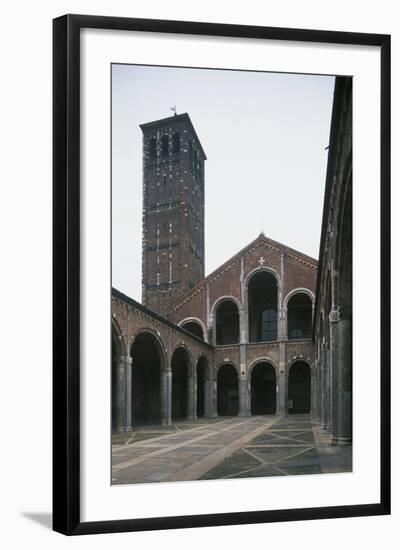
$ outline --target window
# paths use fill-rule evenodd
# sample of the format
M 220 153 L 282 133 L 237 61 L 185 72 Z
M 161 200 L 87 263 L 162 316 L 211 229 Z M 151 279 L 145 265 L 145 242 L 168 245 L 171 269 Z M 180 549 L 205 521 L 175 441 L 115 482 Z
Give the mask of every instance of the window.
M 155 138 L 151 138 L 149 141 L 149 157 L 153 159 L 156 158 L 157 151 L 156 144 L 156 140 Z
M 180 136 L 178 132 L 175 132 L 173 135 L 172 142 L 173 152 L 174 154 L 178 154 L 180 151 Z
M 167 135 L 163 135 L 161 139 L 161 153 L 162 157 L 164 157 L 168 156 L 169 152 L 169 139 Z
M 261 341 L 268 341 L 277 339 L 277 312 L 272 309 L 267 309 L 262 312 L 261 335 Z

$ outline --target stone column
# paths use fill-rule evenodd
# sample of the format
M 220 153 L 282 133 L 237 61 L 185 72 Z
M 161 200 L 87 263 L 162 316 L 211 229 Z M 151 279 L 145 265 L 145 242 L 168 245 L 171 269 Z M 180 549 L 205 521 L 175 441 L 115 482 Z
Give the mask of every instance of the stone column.
M 276 414 L 287 414 L 287 399 L 286 358 L 285 345 L 284 341 L 279 343 L 278 358 L 278 367 L 276 385 L 276 393 L 277 391 L 276 400 L 277 405 L 276 410 Z
M 160 388 L 161 410 L 161 425 L 170 425 L 172 422 L 172 413 L 171 409 L 172 401 L 171 397 L 172 383 L 172 374 L 171 370 L 163 369 L 161 372 Z
M 322 428 L 327 430 L 331 430 L 331 387 L 330 364 L 330 359 L 329 348 L 326 343 L 323 343 L 322 348 Z
M 278 340 L 287 340 L 287 308 L 281 308 L 279 309 L 278 316 Z
M 320 422 L 321 420 L 321 401 L 322 403 L 321 394 L 321 361 L 319 357 L 315 362 L 315 419 Z
M 196 375 L 188 368 L 187 385 L 187 417 L 189 420 L 193 420 L 197 419 L 197 392 Z
M 338 442 L 339 445 L 349 445 L 352 441 L 352 319 L 341 319 L 338 325 L 339 345 L 339 405 Z
M 249 389 L 249 385 L 247 379 L 246 374 L 243 375 L 241 374 L 238 381 L 239 385 L 239 409 L 238 416 L 242 417 L 246 417 L 251 416 L 250 407 Z
M 247 417 L 251 415 L 250 404 L 250 393 L 249 384 L 247 379 L 246 356 L 246 345 L 243 341 L 240 345 L 240 359 L 238 381 L 239 405 L 239 409 L 238 416 Z
M 340 320 L 340 313 L 338 308 L 332 308 L 329 316 L 330 334 L 330 358 L 331 380 L 331 445 L 337 445 L 338 441 L 338 420 L 339 405 L 338 401 L 339 387 L 339 380 L 338 353 L 339 349 L 338 328 L 338 324 Z
M 205 415 L 212 418 L 218 416 L 217 409 L 217 383 L 212 373 L 207 374 L 205 385 L 206 389 L 206 404 L 207 412 L 205 412 Z M 212 370 L 210 366 L 210 371 Z
M 114 395 L 116 399 L 115 408 L 116 415 L 115 430 L 119 433 L 123 433 L 132 430 L 132 375 L 131 371 L 132 359 L 128 356 L 121 356 L 117 366 L 116 381 L 117 387 Z
M 310 412 L 311 416 L 315 419 L 317 418 L 317 370 L 314 361 L 314 364 L 310 365 L 310 376 L 311 374 L 310 387 L 311 392 L 310 399 Z

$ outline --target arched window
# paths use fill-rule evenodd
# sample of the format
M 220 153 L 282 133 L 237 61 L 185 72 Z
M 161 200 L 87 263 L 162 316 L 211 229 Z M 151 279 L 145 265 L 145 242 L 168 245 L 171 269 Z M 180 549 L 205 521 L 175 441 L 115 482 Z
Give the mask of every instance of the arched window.
M 155 138 L 151 138 L 149 141 L 149 157 L 152 159 L 156 158 L 157 150 L 156 144 L 156 140 Z
M 288 303 L 288 339 L 298 339 L 311 338 L 312 332 L 312 302 L 310 297 L 304 292 L 298 292 L 291 297 Z
M 187 321 L 181 325 L 182 327 L 183 328 L 196 336 L 202 339 L 204 339 L 203 330 L 200 324 L 196 321 Z
M 269 341 L 273 341 L 277 339 L 277 298 L 278 292 L 277 281 L 275 277 L 272 273 L 265 271 L 259 271 L 252 276 L 248 285 L 248 309 L 249 331 L 249 342 Z
M 169 152 L 169 139 L 167 135 L 163 135 L 161 139 L 161 153 L 162 157 L 164 157 L 168 156 Z
M 174 154 L 178 154 L 180 151 L 180 134 L 177 132 L 176 131 L 173 135 L 172 142 L 173 152 Z
M 239 342 L 239 313 L 237 305 L 231 300 L 227 299 L 219 304 L 216 310 L 216 341 L 217 345 L 221 345 L 234 344 Z
M 263 311 L 262 316 L 261 339 L 263 341 L 276 340 L 277 336 L 277 312 L 273 309 L 267 309 Z

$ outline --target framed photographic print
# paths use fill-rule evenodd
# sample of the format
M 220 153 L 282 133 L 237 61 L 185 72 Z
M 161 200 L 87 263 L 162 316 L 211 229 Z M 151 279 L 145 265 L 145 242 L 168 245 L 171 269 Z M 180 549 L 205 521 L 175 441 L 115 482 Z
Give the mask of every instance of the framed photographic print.
M 67 535 L 387 514 L 390 509 L 390 36 L 382 35 L 187 22 L 67 15 L 54 21 L 54 529 Z

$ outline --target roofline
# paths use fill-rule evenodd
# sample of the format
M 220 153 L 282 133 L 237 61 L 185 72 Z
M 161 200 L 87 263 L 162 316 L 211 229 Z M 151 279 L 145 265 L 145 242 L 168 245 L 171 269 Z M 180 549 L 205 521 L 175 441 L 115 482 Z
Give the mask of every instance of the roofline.
M 317 268 L 318 266 L 318 261 L 311 257 L 296 250 L 271 239 L 262 234 L 259 235 L 259 236 L 226 261 L 204 278 L 200 282 L 170 305 L 170 311 L 171 311 L 193 293 L 198 290 L 211 279 L 220 271 L 232 263 L 246 252 L 250 248 L 259 242 L 264 242 L 278 248 L 282 249 L 292 255 L 296 256 L 300 259 L 312 264 Z
M 198 342 L 203 344 L 207 346 L 208 348 L 213 349 L 213 346 L 206 341 L 172 322 L 159 314 L 149 309 L 145 306 L 133 299 L 116 289 L 117 288 L 112 287 L 112 296 L 143 312 L 154 318 L 156 320 L 163 323 L 171 328 L 172 328 L 184 335 L 192 338 Z
M 205 161 L 207 158 L 199 138 L 188 113 L 180 113 L 182 114 L 170 116 L 166 118 L 153 121 L 145 123 L 139 125 L 142 130 L 143 131 L 148 128 L 155 126 L 157 126 L 171 122 L 183 121 L 184 120 L 188 123 L 191 129 L 199 147 L 203 157 Z
M 321 273 L 323 262 L 329 217 L 330 209 L 330 205 L 333 186 L 334 165 L 337 149 L 337 143 L 339 127 L 339 123 L 341 114 L 338 107 L 339 103 L 339 95 L 342 96 L 344 82 L 350 77 L 337 77 L 336 75 L 332 106 L 331 123 L 328 154 L 328 158 L 326 174 L 323 213 L 321 228 L 321 234 L 319 254 L 319 267 L 317 275 L 315 296 L 314 311 L 318 312 L 320 297 Z M 313 326 L 313 340 L 315 337 L 317 322 L 315 314 Z

